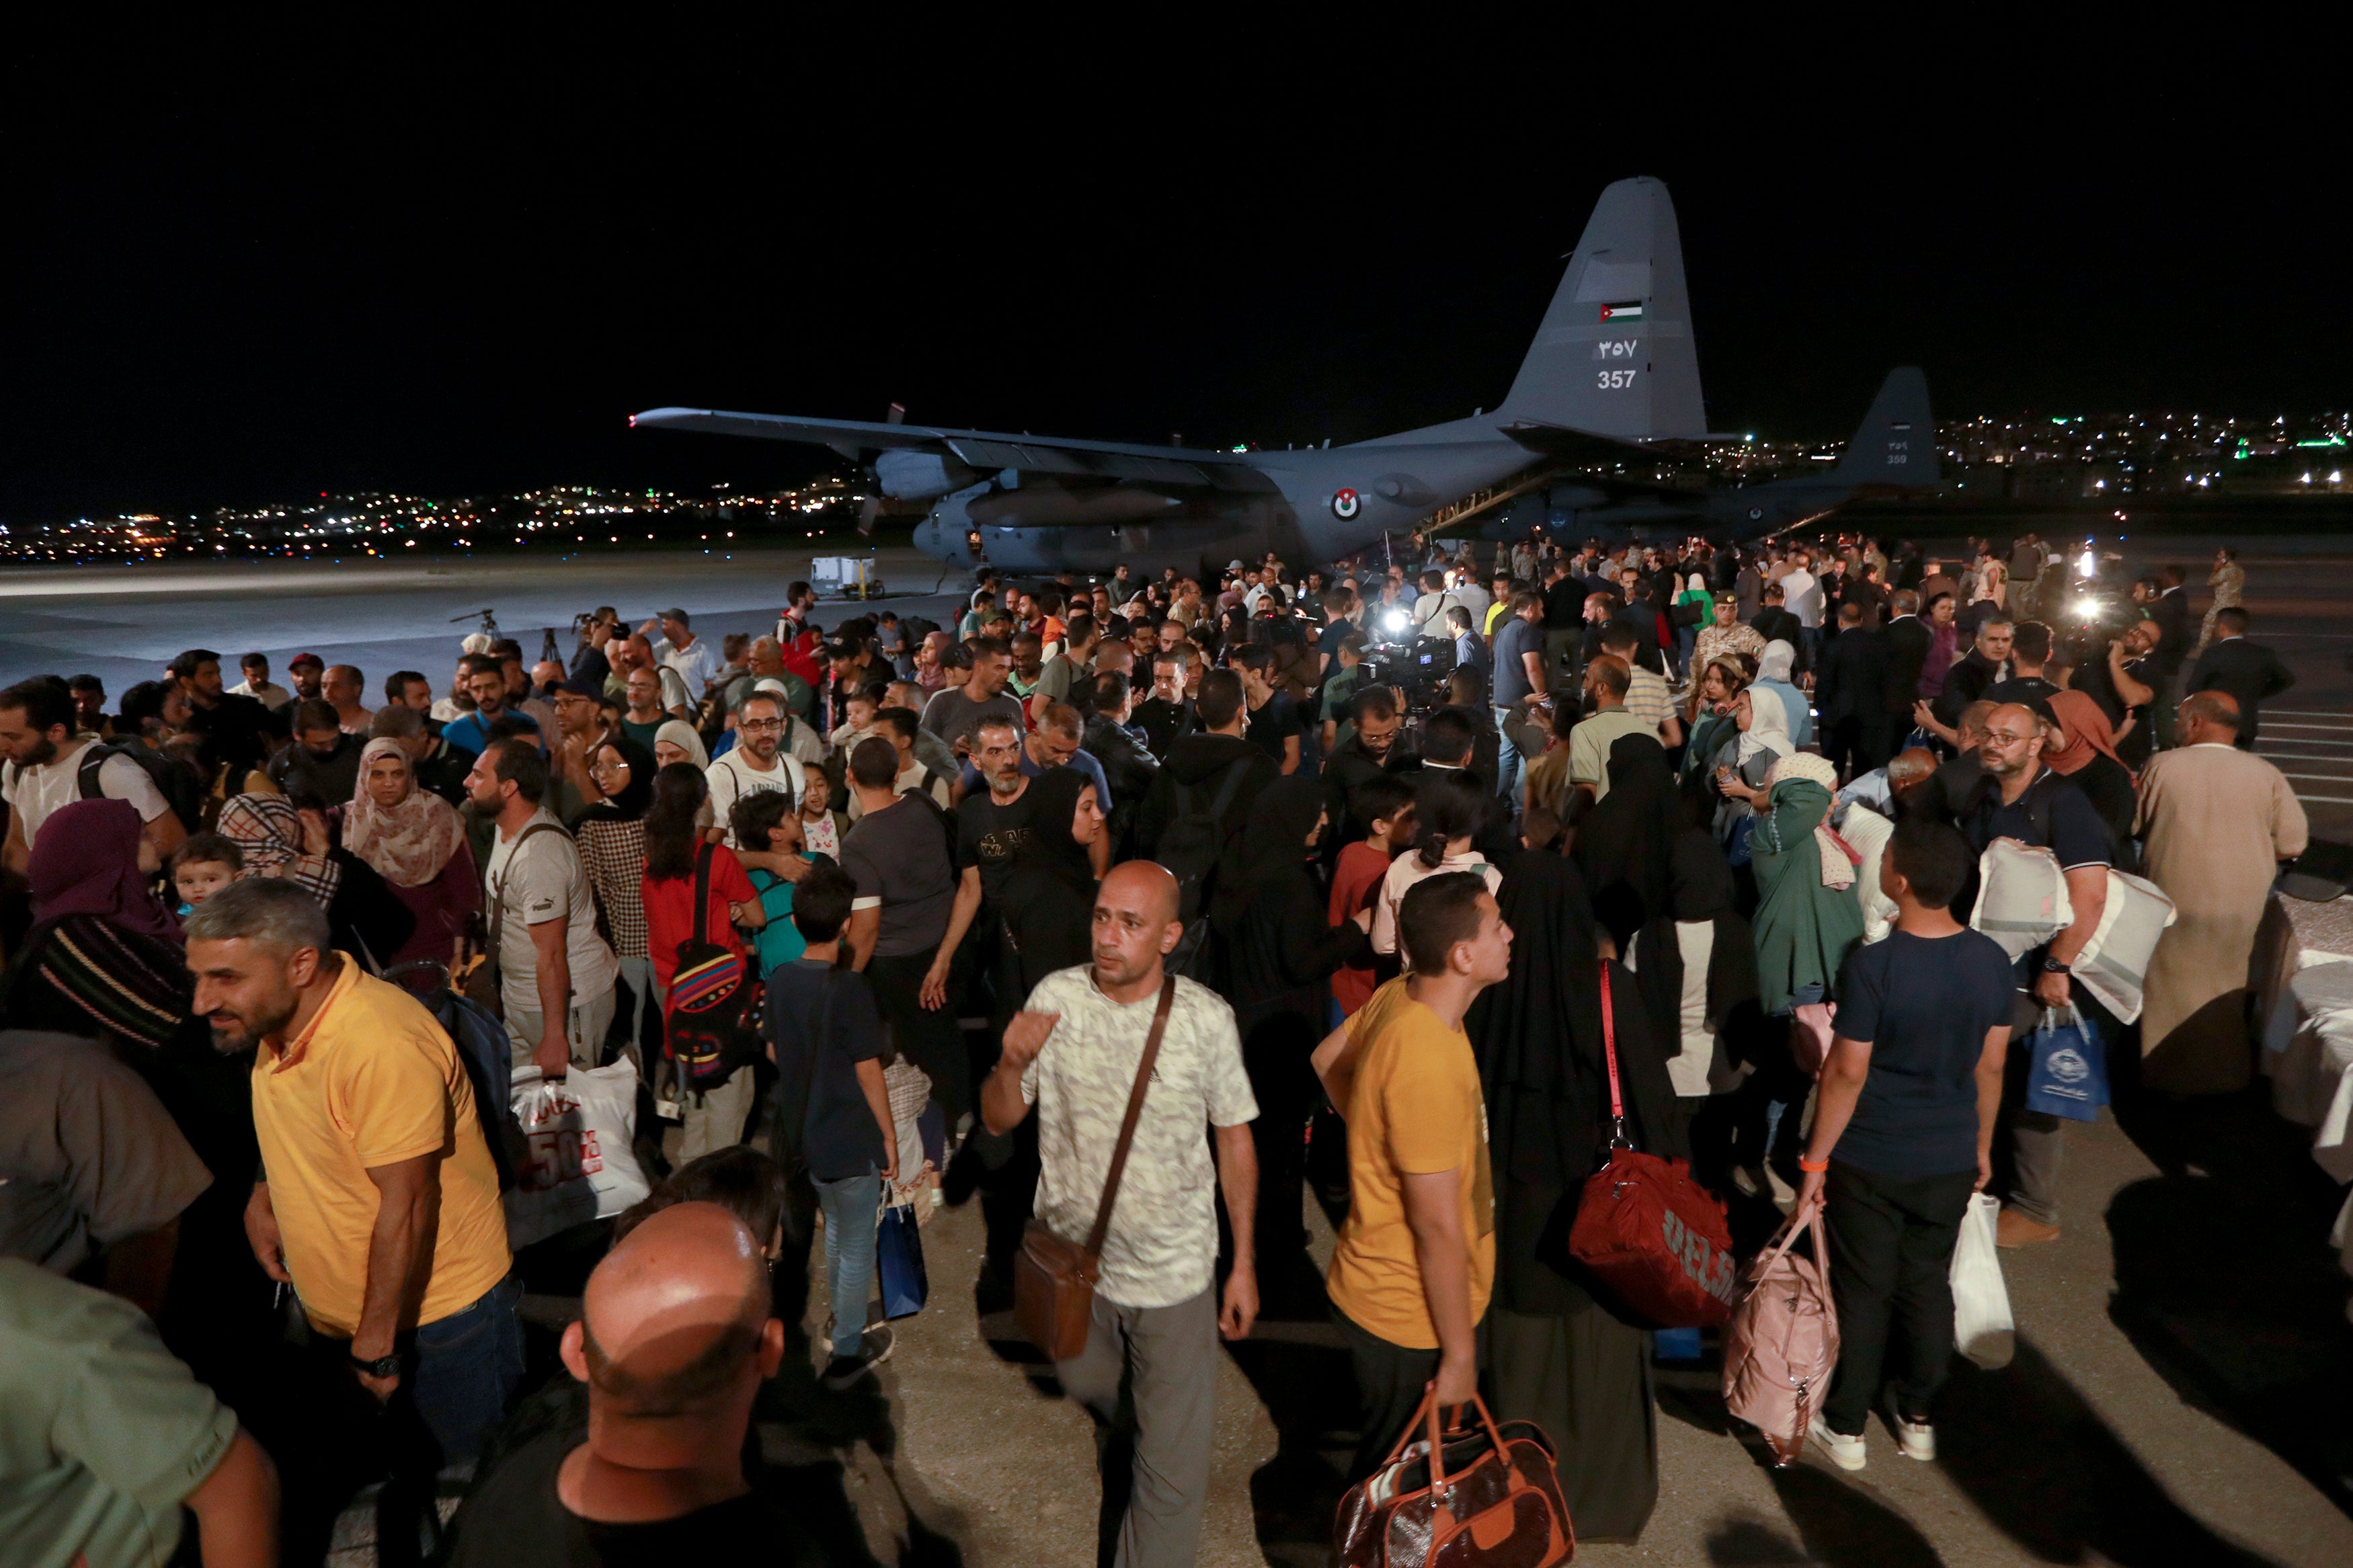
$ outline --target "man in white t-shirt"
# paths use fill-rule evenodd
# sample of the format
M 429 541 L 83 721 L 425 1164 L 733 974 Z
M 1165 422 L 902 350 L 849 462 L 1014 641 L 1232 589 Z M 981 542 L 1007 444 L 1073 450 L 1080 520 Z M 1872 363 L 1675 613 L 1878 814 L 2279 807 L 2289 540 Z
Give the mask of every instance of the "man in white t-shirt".
M 1092 965 L 1059 970 L 1040 982 L 1004 1033 L 1003 1054 L 982 1090 L 983 1121 L 993 1134 L 1007 1135 L 1037 1107 L 1040 1166 L 1034 1214 L 1056 1236 L 1082 1244 L 1091 1232 L 1164 984 L 1176 990 L 1102 1253 L 1087 1343 L 1077 1358 L 1055 1363 L 1060 1385 L 1108 1425 L 1115 1422 L 1126 1382 L 1135 1426 L 1133 1489 L 1120 1531 L 1120 1563 L 1193 1562 L 1208 1482 L 1219 1336 L 1246 1338 L 1258 1313 L 1253 1241 L 1257 1163 L 1249 1123 L 1257 1116 L 1231 1008 L 1208 988 L 1164 972 L 1163 958 L 1181 936 L 1176 879 L 1157 865 L 1134 860 L 1113 868 L 1094 903 Z M 1213 1288 L 1219 1234 L 1211 1185 L 1221 1188 L 1231 1226 L 1234 1263 L 1220 1302 Z M 1215 1130 L 1215 1165 L 1204 1127 Z
M 269 678 L 269 665 L 267 656 L 259 652 L 244 655 L 239 666 L 244 679 L 238 685 L 227 689 L 228 694 L 251 697 L 261 701 L 273 712 L 293 700 L 293 694 L 285 688 L 273 684 Z
M 737 744 L 708 765 L 706 775 L 712 822 L 723 834 L 726 846 L 742 849 L 730 823 L 735 802 L 745 795 L 768 791 L 786 791 L 797 804 L 800 800 L 805 778 L 801 762 L 779 750 L 786 716 L 781 699 L 766 689 L 754 689 L 744 700 L 736 723 Z M 768 846 L 751 847 L 765 852 Z
M 495 910 L 498 929 L 489 933 L 500 963 L 501 1000 L 516 1068 L 537 1064 L 543 1075 L 561 1078 L 571 1064 L 596 1067 L 615 1010 L 618 960 L 596 929 L 593 891 L 575 841 L 540 804 L 547 790 L 546 766 L 535 747 L 512 737 L 489 742 L 465 781 L 470 803 L 496 826 L 493 846 L 485 870 L 485 916 Z
M 83 753 L 96 741 L 74 739 L 76 712 L 67 687 L 48 678 L 35 678 L 0 691 L 0 755 L 8 764 L 0 775 L 0 795 L 10 805 L 10 819 L 0 863 L 20 874 L 28 868 L 30 849 L 43 823 L 59 807 L 82 797 L 79 775 Z M 165 858 L 185 840 L 186 830 L 148 774 L 131 759 L 119 754 L 106 757 L 97 770 L 97 783 L 103 797 L 125 800 L 138 812 L 147 837 Z
M 1824 615 L 1825 597 L 1818 577 L 1810 569 L 1810 557 L 1801 551 L 1795 558 L 1791 570 L 1781 580 L 1785 607 L 1797 617 L 1806 635 L 1810 653 L 1818 640 Z

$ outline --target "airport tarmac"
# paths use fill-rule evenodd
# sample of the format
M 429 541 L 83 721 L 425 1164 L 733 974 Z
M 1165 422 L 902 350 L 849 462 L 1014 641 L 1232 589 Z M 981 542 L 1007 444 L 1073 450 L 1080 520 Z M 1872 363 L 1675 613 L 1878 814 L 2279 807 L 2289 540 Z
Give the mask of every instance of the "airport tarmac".
M 2310 1159 L 2309 1140 L 2270 1117 L 2261 1086 L 2248 1098 L 2178 1110 L 2151 1107 L 2071 1132 L 2063 1239 L 2003 1259 L 2020 1329 L 2016 1360 L 1999 1373 L 1959 1366 L 1940 1409 L 1942 1458 L 1926 1466 L 1901 1458 L 1874 1423 L 1868 1470 L 1845 1476 L 1810 1455 L 1785 1471 L 1763 1465 L 1753 1435 L 1726 1424 L 1706 1368 L 1660 1372 L 1660 1503 L 1641 1543 L 1582 1548 L 1587 1563 L 1963 1565 L 2101 1562 L 2147 1568 L 2213 1563 L 2327 1568 L 2353 1562 L 2353 1347 L 2345 1324 L 2348 1282 L 2325 1239 L 2341 1194 Z M 548 626 L 565 647 L 573 614 L 609 602 L 637 621 L 678 604 L 707 636 L 766 629 L 807 551 L 331 565 L 280 563 L 23 572 L 0 579 L 0 682 L 43 671 L 98 673 L 117 692 L 189 645 L 268 651 L 278 671 L 300 650 L 361 666 L 373 682 L 405 666 L 446 681 L 470 612 L 490 605 L 531 654 Z M 1081 1567 L 1093 1560 L 1096 1493 L 1088 1423 L 1015 1344 L 1008 1321 L 974 1310 L 981 1225 L 977 1205 L 944 1212 L 925 1232 L 932 1304 L 905 1322 L 872 1422 L 811 1440 L 841 1458 L 844 1496 L 884 1560 Z M 1199 1561 L 1215 1568 L 1323 1563 L 1346 1417 L 1345 1357 L 1330 1328 L 1312 1313 L 1269 1321 L 1220 1361 L 1211 1503 Z M 2263 751 L 2290 773 L 2320 830 L 2344 836 L 2353 816 L 2353 548 L 2344 539 L 2239 538 L 2258 638 L 2281 648 L 2300 685 L 2265 715 Z M 902 549 L 881 552 L 892 608 L 943 620 L 957 574 Z M 2214 541 L 2175 538 L 2125 545 L 2134 566 L 2176 560 L 2189 566 L 2197 600 Z M 1311 1206 L 1320 1255 L 1330 1232 Z

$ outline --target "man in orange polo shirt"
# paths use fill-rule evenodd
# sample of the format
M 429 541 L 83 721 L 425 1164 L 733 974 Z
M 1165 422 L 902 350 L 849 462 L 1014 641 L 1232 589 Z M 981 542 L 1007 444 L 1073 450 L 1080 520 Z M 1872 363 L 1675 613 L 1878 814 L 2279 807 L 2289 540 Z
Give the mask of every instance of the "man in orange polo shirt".
M 297 883 L 259 879 L 237 882 L 210 898 L 187 926 L 187 961 L 195 981 L 195 1004 L 225 1055 L 253 1049 L 252 1105 L 264 1170 L 247 1209 L 247 1230 L 265 1272 L 293 1288 L 314 1331 L 328 1341 L 345 1342 L 352 1374 L 379 1402 L 405 1396 L 439 1447 L 441 1464 L 472 1457 L 482 1436 L 501 1418 L 522 1373 L 518 1303 L 497 1180 L 465 1071 L 448 1037 L 419 1002 L 331 948 L 324 909 Z

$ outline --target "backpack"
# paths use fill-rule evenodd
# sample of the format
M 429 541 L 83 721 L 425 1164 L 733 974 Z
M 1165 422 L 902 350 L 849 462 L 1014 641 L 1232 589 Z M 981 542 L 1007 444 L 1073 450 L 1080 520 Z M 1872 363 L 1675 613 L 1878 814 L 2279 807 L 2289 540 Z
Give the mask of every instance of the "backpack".
M 1249 756 L 1229 764 L 1205 812 L 1197 806 L 1200 785 L 1187 785 L 1170 778 L 1178 812 L 1163 832 L 1155 858 L 1177 879 L 1182 934 L 1164 963 L 1168 973 L 1202 980 L 1215 972 L 1216 952 L 1211 946 L 1206 912 L 1214 891 L 1214 879 L 1228 846 L 1225 821 L 1257 756 Z
M 953 881 L 958 845 L 958 825 L 955 817 L 948 809 L 941 806 L 931 792 L 940 776 L 933 770 L 924 765 L 918 784 L 900 791 L 901 797 L 917 799 L 941 828 Z
M 412 961 L 385 971 L 382 978 L 399 985 L 426 1007 L 456 1047 L 459 1060 L 470 1081 L 480 1123 L 502 1193 L 515 1189 L 519 1166 L 528 1163 L 527 1143 L 512 1110 L 512 1048 L 510 1034 L 497 1015 L 459 993 L 450 983 L 447 968 L 433 961 Z M 412 977 L 430 982 L 430 989 L 421 991 L 410 983 Z
M 716 847 L 706 843 L 698 848 L 693 889 L 694 925 L 691 937 L 678 945 L 675 969 L 668 997 L 665 1049 L 689 1088 L 702 1092 L 722 1087 L 734 1072 L 765 1054 L 759 1027 L 765 989 L 746 955 L 710 941 L 707 930 L 711 868 Z
M 183 768 L 159 752 L 130 742 L 94 742 L 82 752 L 76 769 L 79 797 L 85 800 L 105 798 L 100 775 L 104 762 L 111 757 L 122 756 L 142 770 L 188 832 L 201 830 L 201 803 L 195 799 L 195 779 Z

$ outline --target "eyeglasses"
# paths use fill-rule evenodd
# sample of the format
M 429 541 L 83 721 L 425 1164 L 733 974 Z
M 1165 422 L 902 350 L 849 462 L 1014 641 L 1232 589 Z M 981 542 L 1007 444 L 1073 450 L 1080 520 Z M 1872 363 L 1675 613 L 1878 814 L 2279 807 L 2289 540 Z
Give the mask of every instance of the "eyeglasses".
M 782 720 L 771 719 L 763 721 L 748 720 L 739 721 L 738 729 L 747 732 L 769 732 L 782 731 Z
M 1989 742 L 2006 745 L 2019 744 L 2034 737 L 2028 735 L 2019 734 L 1999 731 L 1989 731 L 1984 732 Z

